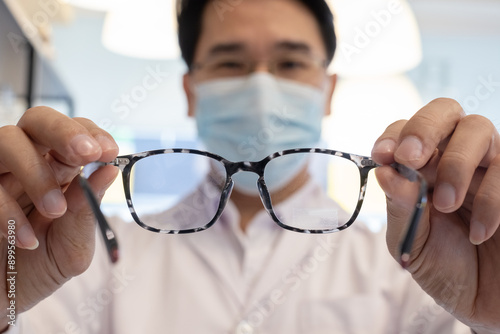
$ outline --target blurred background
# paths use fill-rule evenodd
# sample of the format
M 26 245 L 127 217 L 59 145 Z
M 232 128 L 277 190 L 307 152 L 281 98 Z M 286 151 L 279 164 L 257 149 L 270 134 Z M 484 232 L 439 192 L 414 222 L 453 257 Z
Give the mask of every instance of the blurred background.
M 111 133 L 119 143 L 122 154 L 167 147 L 197 147 L 195 125 L 186 115 L 186 102 L 181 84 L 186 68 L 180 57 L 176 39 L 175 2 L 168 0 L 1 0 L 0 5 L 0 125 L 14 124 L 27 107 L 47 105 L 68 115 L 87 117 Z M 500 0 L 331 0 L 339 42 L 335 60 L 329 70 L 339 74 L 339 81 L 333 102 L 333 113 L 324 123 L 324 146 L 353 153 L 369 155 L 374 141 L 391 122 L 408 117 L 436 97 L 450 97 L 459 101 L 467 113 L 485 115 L 500 129 Z M 373 176 L 363 213 L 364 220 L 376 227 L 384 219 L 384 198 Z M 126 209 L 119 184 L 110 191 L 106 201 L 110 211 Z M 220 13 L 221 20 L 237 8 L 239 1 L 215 0 L 223 9 Z

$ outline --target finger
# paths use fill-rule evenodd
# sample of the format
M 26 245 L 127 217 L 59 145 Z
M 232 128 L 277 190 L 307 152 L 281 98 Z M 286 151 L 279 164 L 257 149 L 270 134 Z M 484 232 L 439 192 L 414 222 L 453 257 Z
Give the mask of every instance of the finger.
M 96 160 L 107 162 L 113 160 L 117 156 L 119 151 L 118 146 L 112 136 L 108 133 L 96 125 L 95 123 L 88 119 L 84 118 L 73 118 L 74 121 L 80 124 L 85 127 L 90 134 L 99 144 L 101 148 L 101 156 Z
M 36 143 L 44 146 L 57 153 L 55 155 L 61 162 L 74 166 L 81 166 L 92 161 L 99 159 L 102 153 L 100 145 L 83 125 L 76 121 L 48 107 L 37 107 L 27 111 L 19 121 L 18 126 Z
M 376 169 L 375 172 L 378 182 L 380 186 L 386 195 L 387 198 L 391 200 L 391 204 L 398 206 L 411 212 L 415 206 L 419 190 L 419 182 L 412 182 L 407 179 L 398 173 L 396 170 L 389 166 L 384 166 Z
M 491 159 L 491 154 L 497 150 L 495 143 L 492 139 L 496 130 L 489 120 L 481 116 L 471 115 L 460 120 L 440 160 L 437 171 L 437 179 L 433 199 L 433 203 L 436 209 L 444 213 L 449 213 L 455 211 L 461 206 L 468 191 L 472 178 L 480 164 L 484 162 L 488 163 Z
M 409 226 L 410 216 L 413 214 L 418 195 L 418 182 L 411 182 L 409 181 L 392 168 L 388 166 L 377 168 L 376 173 L 377 179 L 380 185 L 387 195 L 387 208 L 388 220 L 387 241 L 389 249 L 392 255 L 399 260 L 400 245 Z M 419 253 L 424 244 L 429 232 L 429 225 L 425 216 L 421 218 L 414 241 L 412 253 L 412 258 Z M 428 210 L 426 210 L 424 215 L 428 215 Z
M 46 147 L 39 144 L 33 142 L 32 145 L 36 148 L 40 155 L 45 156 L 50 150 L 50 149 Z M 6 166 L 4 166 L 0 161 L 0 175 L 10 172 Z M 2 128 L 1 130 L 3 130 Z
M 500 155 L 498 155 L 491 163 L 474 199 L 471 221 L 470 232 L 469 238 L 472 243 L 478 245 L 492 237 L 493 234 L 498 231 L 500 224 L 500 167 Z
M 394 155 L 400 135 L 401 131 L 407 122 L 406 120 L 401 120 L 394 123 L 387 127 L 383 134 L 379 137 L 375 143 L 371 153 L 373 160 L 380 164 L 386 165 L 390 164 L 394 162 Z
M 79 166 L 69 166 L 56 160 L 52 155 L 48 154 L 45 157 L 54 174 L 56 177 L 57 181 L 62 187 L 68 184 L 77 176 L 80 171 L 81 167 Z
M 8 194 L 14 199 L 17 200 L 18 205 L 25 211 L 25 207 L 32 205 L 32 199 L 27 195 L 23 186 L 19 181 L 12 173 L 7 173 L 9 174 L 0 175 L 0 183 Z M 45 158 L 53 171 L 57 181 L 64 193 L 65 188 L 78 174 L 80 170 L 80 167 L 76 167 L 68 166 L 59 162 L 49 155 L 45 156 Z
M 428 162 L 423 168 L 419 169 L 419 171 L 427 182 L 428 186 L 429 192 L 433 192 L 436 184 L 437 178 L 437 172 L 440 161 L 442 152 L 441 153 L 437 149 L 435 153 Z M 465 198 L 462 206 L 465 210 L 472 211 L 472 204 L 475 196 L 480 186 L 483 181 L 484 176 L 486 172 L 486 168 L 480 167 L 475 170 L 475 171 L 471 181 Z
M 0 233 L 8 240 L 9 244 L 14 244 L 19 247 L 32 250 L 37 248 L 39 244 L 31 226 L 23 212 L 15 200 L 0 186 Z
M 424 166 L 433 154 L 440 143 L 452 134 L 457 124 L 465 115 L 461 107 L 456 101 L 449 99 L 437 99 L 428 104 L 418 112 L 409 120 L 401 131 L 397 146 L 394 155 L 396 161 L 415 169 L 419 169 Z
M 56 178 L 46 159 L 38 153 L 30 140 L 21 128 L 14 126 L 8 126 L 0 129 L 0 160 L 12 173 L 15 177 L 21 183 L 24 190 L 32 200 L 35 205 L 40 212 L 47 217 L 53 218 L 61 216 L 66 210 L 66 202 Z
M 68 211 L 64 216 L 54 221 L 49 234 L 47 242 L 63 275 L 69 277 L 79 274 L 85 270 L 91 260 L 93 252 L 95 232 L 95 216 L 88 203 L 79 184 L 78 179 L 74 179 L 65 194 L 68 202 Z M 89 183 L 97 199 L 100 201 L 104 195 L 106 189 L 112 184 L 118 173 L 118 168 L 111 166 L 106 166 L 93 173 L 89 179 Z

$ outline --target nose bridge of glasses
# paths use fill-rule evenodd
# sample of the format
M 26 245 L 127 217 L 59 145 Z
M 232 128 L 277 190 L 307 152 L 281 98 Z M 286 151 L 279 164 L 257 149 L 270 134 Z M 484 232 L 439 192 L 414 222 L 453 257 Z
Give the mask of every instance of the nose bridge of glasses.
M 255 173 L 260 176 L 263 176 L 264 166 L 263 162 L 261 161 L 257 162 L 241 161 L 243 162 L 238 162 L 232 163 L 227 166 L 227 170 L 228 176 L 231 176 L 239 172 L 251 172 Z

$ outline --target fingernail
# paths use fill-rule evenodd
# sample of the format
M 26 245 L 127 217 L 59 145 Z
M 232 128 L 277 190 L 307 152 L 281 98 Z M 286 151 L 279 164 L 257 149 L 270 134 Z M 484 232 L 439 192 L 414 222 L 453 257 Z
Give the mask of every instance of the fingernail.
M 398 159 L 401 160 L 411 162 L 416 162 L 420 160 L 423 154 L 423 147 L 422 143 L 418 138 L 413 136 L 409 136 L 404 139 L 399 146 L 395 153 Z
M 382 154 L 393 153 L 396 146 L 396 142 L 394 140 L 390 139 L 385 139 L 375 144 L 375 145 L 372 150 L 372 155 L 378 154 Z
M 86 135 L 76 135 L 71 141 L 71 146 L 74 151 L 77 155 L 84 156 L 88 156 L 97 153 L 99 149 L 99 147 L 95 141 L 93 139 Z
M 118 150 L 118 146 L 111 140 L 107 137 L 103 135 L 100 135 L 96 137 L 96 139 L 99 143 L 101 147 L 103 152 L 114 150 Z
M 456 200 L 456 190 L 451 184 L 447 183 L 441 183 L 437 188 L 434 194 L 433 199 L 434 206 L 440 211 L 447 210 L 455 206 Z
M 42 202 L 46 213 L 52 216 L 58 217 L 64 214 L 66 210 L 66 205 L 64 196 L 60 189 L 55 189 L 48 192 L 43 198 Z
M 16 232 L 16 237 L 17 241 L 20 245 L 21 248 L 32 250 L 36 249 L 39 245 L 38 239 L 37 239 L 31 226 L 27 224 L 25 224 L 20 228 Z
M 476 221 L 471 223 L 470 232 L 470 236 L 469 238 L 471 243 L 475 245 L 479 245 L 484 242 L 484 241 L 486 237 L 486 227 L 481 223 Z

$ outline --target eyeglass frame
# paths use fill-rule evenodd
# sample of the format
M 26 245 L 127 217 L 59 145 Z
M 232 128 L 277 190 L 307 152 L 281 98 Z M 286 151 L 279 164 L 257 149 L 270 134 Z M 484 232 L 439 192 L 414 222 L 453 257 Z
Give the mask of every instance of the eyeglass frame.
M 135 222 L 141 227 L 152 232 L 164 234 L 183 234 L 200 232 L 210 228 L 220 218 L 232 191 L 234 184 L 231 176 L 241 171 L 256 173 L 259 177 L 257 184 L 259 195 L 266 210 L 276 224 L 282 228 L 296 232 L 310 234 L 324 234 L 338 232 L 346 229 L 352 225 L 359 215 L 365 196 L 369 172 L 373 169 L 382 166 L 369 157 L 327 149 L 317 148 L 307 148 L 289 149 L 274 153 L 257 162 L 247 161 L 233 162 L 213 153 L 194 149 L 173 148 L 147 151 L 128 155 L 123 155 L 110 162 L 93 162 L 83 167 L 80 174 L 80 183 L 95 215 L 111 261 L 115 263 L 118 259 L 118 244 L 116 236 L 104 216 L 95 197 L 87 181 L 91 174 L 99 168 L 110 165 L 117 167 L 121 170 L 125 195 L 128 208 Z M 226 180 L 221 192 L 219 206 L 215 215 L 207 224 L 201 227 L 183 230 L 167 230 L 155 228 L 144 224 L 135 212 L 130 191 L 130 177 L 132 168 L 135 163 L 145 158 L 156 155 L 172 153 L 195 154 L 211 158 L 221 163 L 226 171 Z M 271 198 L 264 179 L 264 171 L 267 164 L 274 159 L 284 156 L 298 153 L 318 153 L 332 155 L 352 161 L 357 167 L 360 173 L 360 185 L 358 202 L 349 220 L 344 224 L 335 228 L 318 230 L 302 229 L 283 224 L 277 216 L 272 206 Z M 421 173 L 404 165 L 395 162 L 391 166 L 402 176 L 412 182 L 420 181 L 418 196 L 413 212 L 409 221 L 408 228 L 400 248 L 400 261 L 403 268 L 407 264 L 418 225 L 427 202 L 427 182 Z

